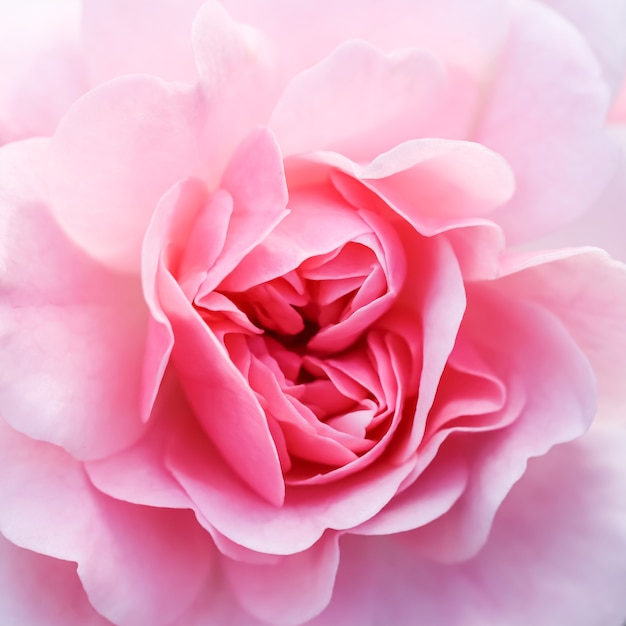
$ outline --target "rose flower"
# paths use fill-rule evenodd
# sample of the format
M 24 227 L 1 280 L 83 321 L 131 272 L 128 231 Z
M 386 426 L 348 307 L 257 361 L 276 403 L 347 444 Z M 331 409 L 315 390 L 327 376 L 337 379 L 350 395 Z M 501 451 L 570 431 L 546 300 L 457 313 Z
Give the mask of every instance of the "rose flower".
M 1 335 L 0 615 L 11 624 L 45 626 L 353 626 L 382 625 L 619 626 L 626 615 L 626 428 L 626 267 L 598 248 L 542 248 L 541 236 L 568 237 L 565 227 L 595 205 L 609 224 L 620 201 L 620 144 L 606 121 L 626 68 L 626 4 L 618 2 L 503 0 L 287 1 L 95 0 L 51 6 L 32 1 L 2 5 L 0 104 Z

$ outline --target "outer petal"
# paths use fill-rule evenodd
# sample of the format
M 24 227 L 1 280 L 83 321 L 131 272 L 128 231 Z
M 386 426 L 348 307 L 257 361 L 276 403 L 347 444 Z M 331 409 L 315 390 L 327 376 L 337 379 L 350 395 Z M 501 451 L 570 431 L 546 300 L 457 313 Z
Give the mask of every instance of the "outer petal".
M 558 319 L 538 306 L 521 302 L 516 298 L 508 302 L 500 297 L 478 289 L 469 289 L 468 305 L 461 332 L 468 332 L 482 357 L 501 378 L 507 388 L 507 407 L 513 414 L 513 418 L 505 419 L 505 427 L 481 434 L 462 427 L 453 432 L 438 451 L 434 462 L 451 450 L 470 464 L 468 487 L 448 514 L 415 531 L 412 536 L 414 547 L 420 547 L 420 554 L 447 562 L 460 561 L 474 555 L 487 540 L 495 513 L 515 482 L 522 476 L 529 458 L 545 454 L 552 446 L 578 437 L 587 430 L 595 412 L 596 391 L 593 373 L 583 352 L 572 340 Z M 419 450 L 422 456 L 426 456 L 436 440 L 436 436 Z
M 270 112 L 278 94 L 277 67 L 273 42 L 252 26 L 234 21 L 216 0 L 210 0 L 205 3 L 194 21 L 192 35 L 195 56 L 200 78 L 200 85 L 206 100 L 207 121 L 206 140 L 210 146 L 209 154 L 211 169 L 206 175 L 210 183 L 216 183 L 237 146 L 257 125 L 266 123 Z
M 231 588 L 224 574 L 220 569 L 216 569 L 212 576 L 208 578 L 204 587 L 189 608 L 168 626 L 269 626 L 267 622 L 254 617 L 244 610 L 234 596 Z
M 475 136 L 476 140 L 497 151 L 508 160 L 516 174 L 517 192 L 508 205 L 494 212 L 492 216 L 505 230 L 509 243 L 517 243 L 547 232 L 573 219 L 589 207 L 610 179 L 616 165 L 617 151 L 605 132 L 605 120 L 609 103 L 609 93 L 597 61 L 580 33 L 560 15 L 535 2 L 518 3 L 510 32 L 499 62 Z
M 0 289 L 2 300 L 0 311 L 3 364 L 0 370 L 0 399 L 3 417 L 17 429 L 35 438 L 53 442 L 66 448 L 78 458 L 92 458 L 108 454 L 129 444 L 139 436 L 142 430 L 139 408 L 141 365 L 143 357 L 146 313 L 138 281 L 109 271 L 90 260 L 68 240 L 51 217 L 45 205 L 46 190 L 47 140 L 9 144 L 0 150 L 0 257 L 3 267 Z
M 281 558 L 278 562 L 265 565 L 250 564 L 224 559 L 225 570 L 235 594 L 250 613 L 276 626 L 296 626 L 322 611 L 330 601 L 339 560 L 338 536 L 334 533 L 320 539 L 315 545 L 303 552 Z
M 614 94 L 622 84 L 623 73 L 626 68 L 626 40 L 623 35 L 626 28 L 626 4 L 621 0 L 601 0 L 590 3 L 585 0 L 541 0 L 546 4 L 562 14 L 574 24 L 582 33 L 597 56 L 602 66 L 604 75 Z
M 122 0 L 83 0 L 83 36 L 86 46 L 91 80 L 96 84 L 127 74 L 149 73 L 173 81 L 196 82 L 197 75 L 191 41 L 191 26 L 194 17 L 205 0 L 136 0 L 129 2 Z
M 181 613 L 192 601 L 208 575 L 212 559 L 212 542 L 188 511 L 174 511 L 136 506 L 111 499 L 95 490 L 88 481 L 80 465 L 63 451 L 49 444 L 26 438 L 0 422 L 0 456 L 11 470 L 0 475 L 0 531 L 16 544 L 54 557 L 78 562 L 78 573 L 93 606 L 118 626 L 164 625 Z
M 175 183 L 193 175 L 204 180 L 211 191 L 217 185 L 234 150 L 256 125 L 265 120 L 269 112 L 263 85 L 272 85 L 270 66 L 255 49 L 251 50 L 250 33 L 232 21 L 216 3 L 209 1 L 194 23 L 194 49 L 201 76 L 201 86 L 195 90 L 177 83 L 168 83 L 147 75 L 118 78 L 92 91 L 73 106 L 64 119 L 53 140 L 51 178 L 52 201 L 55 215 L 72 238 L 93 256 L 115 267 L 138 272 L 142 237 L 159 198 Z
M 533 245 L 536 249 L 559 248 L 570 246 L 583 246 L 592 245 L 600 247 L 608 251 L 614 257 L 622 261 L 626 261 L 626 197 L 626 127 L 621 120 L 620 124 L 611 128 L 611 135 L 617 142 L 621 150 L 621 157 L 619 165 L 610 183 L 591 209 L 567 226 L 538 241 Z M 614 108 L 613 113 L 622 116 L 626 116 L 626 108 L 623 113 Z M 626 90 L 622 91 L 625 97 Z M 626 97 L 623 104 L 626 105 Z
M 160 391 L 146 431 L 139 441 L 120 452 L 95 461 L 85 462 L 84 467 L 91 481 L 99 490 L 116 499 L 152 507 L 185 509 L 193 506 L 188 496 L 165 467 L 165 456 L 168 443 L 182 415 L 189 411 L 180 385 L 170 370 L 163 381 L 160 381 Z
M 150 77 L 137 77 L 118 79 L 92 91 L 74 105 L 63 120 L 52 142 L 51 155 L 51 197 L 54 214 L 72 239 L 91 255 L 116 267 L 138 272 L 142 239 L 150 218 L 159 198 L 173 183 L 192 175 L 202 176 L 207 165 L 202 146 L 203 110 L 201 97 Z
M 438 565 L 415 557 L 400 536 L 362 539 L 346 538 L 341 544 L 342 557 L 334 596 L 329 609 L 306 626 L 376 626 L 380 624 L 444 624 L 448 626 L 481 626 L 494 624 L 552 626 L 556 625 L 581 626 L 620 626 L 626 613 L 626 564 L 623 557 L 626 550 L 626 502 L 623 497 L 626 479 L 625 445 L 626 435 L 623 429 L 596 430 L 577 441 L 557 447 L 544 457 L 532 460 L 522 480 L 515 486 L 499 512 L 487 544 L 474 559 L 459 565 Z
M 333 0 L 306 0 L 294 3 L 289 0 L 275 0 L 270 11 L 262 4 L 240 0 L 221 0 L 235 18 L 254 24 L 268 34 L 278 47 L 285 76 L 289 77 L 321 60 L 342 42 L 351 39 L 363 39 L 385 52 L 400 48 L 418 46 L 432 52 L 447 64 L 459 67 L 473 76 L 481 74 L 490 64 L 506 33 L 510 3 L 508 0 L 477 0 L 469 4 L 463 0 L 442 0 L 436 3 L 429 0 L 391 0 L 383 4 L 374 0 L 337 2 Z
M 0 610 L 3 626 L 49 626 L 53 624 L 62 624 L 66 626 L 112 626 L 110 622 L 95 611 L 89 603 L 76 572 L 76 564 L 55 559 L 17 547 L 0 535 Z
M 432 130 L 432 122 L 442 97 L 446 79 L 443 69 L 434 57 L 422 51 L 412 50 L 385 56 L 363 42 L 352 41 L 344 44 L 320 64 L 297 75 L 288 86 L 274 109 L 270 122 L 286 155 L 319 150 L 333 150 L 359 161 L 371 158 L 403 141 L 424 136 L 440 136 L 443 129 Z M 454 110 L 459 111 L 470 109 L 459 104 Z M 453 120 L 447 120 L 454 126 Z
M 604 417 L 622 418 L 626 401 L 626 389 L 624 383 L 626 379 L 626 266 L 610 259 L 607 254 L 600 250 L 589 248 L 549 253 L 536 253 L 523 258 L 513 256 L 508 259 L 506 270 L 512 273 L 499 282 L 505 289 L 519 297 L 537 302 L 555 313 L 581 347 L 590 361 L 598 381 L 599 393 L 599 413 Z
M 0 145 L 10 141 L 41 135 L 51 135 L 59 120 L 73 101 L 89 88 L 79 38 L 80 7 L 78 0 L 61 0 L 51 3 L 41 0 L 24 0 L 19 2 L 0 2 Z

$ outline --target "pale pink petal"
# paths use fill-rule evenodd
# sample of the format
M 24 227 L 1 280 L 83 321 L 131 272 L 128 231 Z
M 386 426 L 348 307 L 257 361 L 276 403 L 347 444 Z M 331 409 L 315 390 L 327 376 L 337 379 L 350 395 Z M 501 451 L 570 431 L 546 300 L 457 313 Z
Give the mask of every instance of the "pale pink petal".
M 586 0 L 541 0 L 546 4 L 562 14 L 578 28 L 587 40 L 602 66 L 605 78 L 609 83 L 614 94 L 619 89 L 622 83 L 624 70 L 626 70 L 626 39 L 624 35 L 626 28 L 626 5 L 620 0 L 597 0 L 591 3 Z
M 624 323 L 626 316 L 626 266 L 609 258 L 603 251 L 592 248 L 528 254 L 525 259 L 512 256 L 508 261 L 506 271 L 511 274 L 501 281 L 502 287 L 517 297 L 536 302 L 554 312 L 566 327 L 578 345 L 583 349 L 593 368 L 599 387 L 599 412 L 602 417 L 622 418 L 626 394 L 626 329 Z
M 402 144 L 377 157 L 357 175 L 385 199 L 401 214 L 418 227 L 421 220 L 436 222 L 451 218 L 476 217 L 499 206 L 509 200 L 515 189 L 514 172 L 506 161 L 499 155 L 479 144 L 469 142 L 434 139 L 421 139 Z
M 465 224 L 452 225 L 446 230 L 442 231 L 444 236 L 451 244 L 465 281 L 484 280 L 492 279 L 498 276 L 500 269 L 500 255 L 505 246 L 504 236 L 500 228 L 488 220 L 468 220 Z
M 450 423 L 451 432 L 436 456 L 449 453 L 461 455 L 470 465 L 467 489 L 449 513 L 429 525 L 412 532 L 411 541 L 416 551 L 423 549 L 422 555 L 446 562 L 459 561 L 474 555 L 487 540 L 494 514 L 513 484 L 522 476 L 529 458 L 544 454 L 554 445 L 574 439 L 586 431 L 594 417 L 596 405 L 596 388 L 592 370 L 584 354 L 558 319 L 535 304 L 501 297 L 496 284 L 488 286 L 475 285 L 468 291 L 468 304 L 461 331 L 468 334 L 481 356 L 499 376 L 507 389 L 507 404 L 515 412 L 512 418 L 505 415 L 503 427 L 483 432 L 473 432 L 469 421 L 456 426 L 454 421 Z M 425 455 L 430 445 L 439 445 L 434 436 L 432 442 L 426 443 L 420 453 Z
M 514 171 L 500 155 L 474 142 L 427 138 L 407 141 L 378 156 L 366 165 L 359 164 L 338 153 L 321 151 L 289 161 L 293 168 L 302 168 L 306 162 L 313 172 L 327 172 L 336 188 L 351 204 L 364 209 L 381 204 L 380 200 L 376 201 L 362 187 L 372 190 L 421 233 L 431 235 L 454 227 L 487 224 L 476 217 L 487 213 L 506 203 L 515 192 Z
M 315 150 L 333 150 L 359 161 L 371 158 L 403 141 L 420 137 L 433 132 L 428 123 L 434 117 L 445 86 L 444 72 L 437 60 L 423 51 L 400 52 L 385 56 L 369 45 L 358 41 L 345 43 L 320 64 L 297 75 L 282 94 L 272 114 L 270 125 L 275 132 L 285 155 L 303 153 Z
M 548 232 L 570 221 L 589 207 L 610 179 L 617 164 L 617 150 L 605 132 L 605 120 L 609 104 L 609 94 L 597 61 L 580 33 L 559 15 L 537 2 L 516 3 L 515 15 L 507 41 L 498 64 L 474 138 L 503 155 L 512 167 L 516 177 L 516 192 L 509 204 L 493 213 L 491 217 L 504 228 L 509 243 L 518 243 Z
M 223 567 L 235 595 L 246 610 L 256 617 L 265 620 L 275 626 L 297 626 L 318 614 L 328 605 L 332 593 L 336 571 L 339 564 L 338 536 L 334 533 L 323 537 L 306 551 L 288 556 L 284 556 L 277 562 L 266 565 L 245 563 L 223 558 Z
M 89 482 L 79 463 L 59 448 L 27 438 L 0 422 L 0 455 L 11 470 L 0 475 L 0 492 L 3 504 L 0 514 L 0 531 L 11 541 L 22 547 L 55 557 L 78 562 L 78 573 L 92 605 L 103 615 L 119 626 L 165 625 L 180 613 L 194 600 L 211 568 L 213 546 L 209 537 L 196 522 L 191 512 L 143 507 L 114 500 L 98 492 Z
M 191 26 L 194 17 L 202 5 L 204 0 L 134 0 L 130 3 L 123 0 L 83 0 L 83 38 L 85 42 L 90 77 L 95 85 L 126 74 L 153 74 L 166 80 L 193 83 L 198 80 L 191 40 Z
M 137 76 L 115 80 L 92 91 L 77 102 L 63 119 L 53 139 L 51 151 L 51 197 L 54 214 L 72 239 L 92 256 L 113 266 L 134 272 L 139 272 L 142 240 L 150 218 L 160 197 L 176 182 L 193 175 L 202 178 L 208 165 L 206 154 L 209 149 L 203 142 L 201 135 L 204 121 L 203 100 L 199 94 L 148 76 Z
M 204 3 L 193 24 L 192 37 L 194 52 L 200 78 L 199 85 L 206 101 L 207 123 L 205 131 L 205 140 L 210 147 L 210 163 L 211 171 L 206 174 L 210 183 L 216 183 L 237 146 L 257 126 L 266 123 L 279 91 L 277 79 L 277 66 L 273 42 L 252 26 L 235 22 L 217 0 L 210 0 Z
M 145 336 L 146 310 L 138 280 L 112 272 L 90 260 L 68 240 L 46 208 L 45 188 L 48 140 L 34 140 L 29 142 L 9 144 L 0 149 L 0 240 L 3 269 L 1 318 L 3 350 L 3 364 L 0 377 L 0 393 L 3 417 L 17 429 L 33 437 L 62 445 L 78 458 L 93 458 L 109 454 L 133 442 L 143 431 L 139 411 L 141 373 Z
M 619 123 L 611 127 L 611 135 L 620 147 L 621 155 L 619 166 L 609 184 L 594 204 L 592 208 L 571 223 L 548 236 L 532 243 L 534 249 L 559 248 L 571 246 L 586 246 L 591 245 L 603 248 L 616 258 L 624 262 L 626 258 L 626 128 L 621 120 Z M 619 113 L 626 122 L 626 98 L 623 113 Z M 618 112 L 613 108 L 614 114 Z M 626 90 L 622 91 L 626 96 Z
M 197 595 L 193 603 L 175 620 L 166 626 L 269 626 L 267 622 L 254 617 L 245 611 L 234 595 L 228 580 L 220 568 L 216 567 L 211 576 L 207 578 L 205 585 Z
M 624 449 L 626 437 L 623 429 L 596 430 L 578 441 L 556 447 L 543 457 L 531 460 L 528 470 L 506 499 L 496 518 L 488 543 L 472 560 L 456 565 L 441 565 L 419 559 L 402 536 L 359 539 L 348 537 L 341 541 L 341 562 L 334 596 L 329 609 L 306 626 L 373 626 L 379 624 L 413 624 L 417 615 L 421 623 L 451 626 L 482 626 L 488 624 L 555 626 L 620 625 L 626 613 L 626 565 L 623 556 L 626 551 L 626 502 L 623 496 L 626 478 Z
M 343 40 L 360 39 L 367 41 L 384 52 L 411 47 L 420 41 L 420 47 L 429 50 L 446 63 L 461 68 L 470 75 L 478 76 L 489 66 L 506 34 L 510 4 L 507 0 L 477 0 L 469 4 L 463 0 L 391 0 L 382 4 L 376 0 L 337 2 L 333 0 L 307 0 L 296 3 L 286 0 L 275 0 L 269 12 L 264 5 L 244 0 L 223 0 L 223 4 L 235 18 L 258 25 L 277 45 L 285 77 L 290 77 L 305 68 L 314 65 L 330 54 Z
M 180 509 L 193 508 L 193 503 L 165 466 L 165 458 L 170 441 L 183 417 L 191 414 L 180 385 L 170 368 L 165 378 L 160 384 L 160 388 L 147 430 L 138 442 L 118 453 L 110 455 L 105 458 L 84 463 L 84 468 L 92 483 L 102 492 L 116 499 L 148 506 Z
M 89 88 L 79 36 L 80 4 L 74 0 L 62 0 L 52 3 L 41 0 L 24 0 L 19 2 L 0 2 L 0 145 L 10 141 L 32 137 L 52 134 L 59 120 L 73 101 Z
M 63 624 L 63 626 L 112 626 L 112 624 L 95 611 L 89 603 L 76 572 L 76 563 L 59 560 L 17 547 L 0 535 L 0 613 L 4 626 L 49 626 L 53 624 Z

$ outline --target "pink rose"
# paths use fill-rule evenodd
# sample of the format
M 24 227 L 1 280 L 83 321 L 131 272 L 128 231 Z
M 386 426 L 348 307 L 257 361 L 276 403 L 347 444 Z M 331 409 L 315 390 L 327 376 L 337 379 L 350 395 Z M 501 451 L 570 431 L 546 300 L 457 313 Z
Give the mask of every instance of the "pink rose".
M 0 615 L 13 626 L 228 626 L 486 625 L 619 626 L 626 615 L 626 428 L 626 267 L 596 247 L 538 250 L 540 236 L 565 244 L 581 235 L 575 221 L 593 206 L 605 233 L 624 194 L 619 142 L 606 122 L 621 123 L 619 92 L 626 61 L 626 2 L 461 0 L 372 2 L 275 0 L 267 3 L 83 0 L 82 21 L 69 1 L 61 12 L 33 0 L 5 7 L 0 50 L 0 219 L 3 265 L 0 454 Z

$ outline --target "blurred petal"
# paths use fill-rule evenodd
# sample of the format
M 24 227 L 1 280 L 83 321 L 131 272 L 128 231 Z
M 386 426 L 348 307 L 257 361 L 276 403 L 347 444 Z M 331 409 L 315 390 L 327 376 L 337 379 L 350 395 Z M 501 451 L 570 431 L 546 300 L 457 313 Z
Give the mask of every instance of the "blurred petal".
M 314 65 L 330 54 L 341 42 L 353 39 L 365 40 L 384 52 L 415 46 L 416 42 L 449 65 L 459 67 L 473 76 L 478 76 L 489 66 L 506 33 L 510 4 L 509 0 L 478 0 L 468 3 L 464 0 L 390 0 L 382 4 L 376 0 L 337 2 L 333 0 L 305 0 L 295 3 L 290 0 L 274 0 L 271 12 L 262 4 L 240 0 L 223 0 L 223 4 L 235 18 L 258 25 L 277 45 L 285 76 L 289 78 L 306 67 Z
M 323 610 L 330 600 L 334 584 L 336 570 L 339 562 L 338 538 L 335 533 L 321 539 L 306 551 L 292 555 L 283 557 L 277 562 L 266 565 L 248 564 L 224 558 L 225 572 L 237 597 L 245 608 L 253 615 L 267 621 L 274 626 L 297 626 Z
M 83 37 L 86 47 L 90 76 L 95 85 L 126 74 L 153 74 L 166 80 L 193 83 L 198 79 L 191 42 L 191 25 L 204 0 L 136 0 L 129 2 L 122 0 L 83 0 Z
M 0 455 L 11 471 L 0 475 L 0 497 L 4 506 L 0 510 L 0 532 L 17 545 L 54 557 L 78 563 L 78 574 L 93 606 L 118 626 L 164 625 L 190 605 L 206 579 L 212 563 L 212 541 L 198 525 L 190 512 L 142 507 L 114 500 L 98 492 L 88 481 L 80 465 L 65 452 L 49 444 L 26 438 L 0 422 Z
M 604 418 L 622 418 L 626 401 L 626 328 L 624 322 L 626 318 L 626 265 L 610 260 L 607 254 L 600 250 L 589 248 L 540 253 L 532 253 L 516 258 L 514 254 L 508 259 L 506 271 L 511 273 L 499 282 L 508 292 L 524 299 L 534 301 L 555 313 L 584 352 L 591 364 L 598 383 L 599 393 L 599 414 Z
M 626 551 L 626 501 L 623 496 L 626 485 L 626 433 L 623 428 L 593 431 L 578 441 L 556 447 L 543 457 L 531 460 L 528 470 L 506 499 L 496 518 L 488 543 L 472 560 L 456 565 L 442 565 L 419 559 L 404 536 L 355 538 L 346 536 L 341 542 L 341 562 L 334 596 L 328 609 L 306 626 L 374 626 L 384 624 L 444 624 L 448 626 L 483 626 L 487 624 L 554 626 L 620 625 L 626 612 L 626 563 L 623 556 Z
M 59 120 L 73 101 L 89 88 L 79 35 L 80 8 L 78 0 L 59 0 L 53 3 L 42 0 L 22 0 L 18 2 L 0 2 L 0 145 L 12 141 L 38 136 L 48 136 L 53 133 Z
M 621 0 L 597 0 L 591 3 L 586 0 L 541 0 L 546 4 L 562 14 L 576 26 L 583 34 L 602 65 L 604 76 L 608 82 L 614 94 L 620 88 L 626 66 L 626 39 L 624 35 L 626 28 L 626 4 Z
M 500 60 L 475 134 L 475 139 L 498 152 L 508 161 L 516 175 L 516 193 L 509 203 L 490 216 L 504 228 L 509 244 L 526 241 L 562 226 L 590 207 L 610 179 L 617 164 L 617 150 L 605 131 L 605 120 L 609 104 L 609 93 L 598 63 L 581 34 L 561 16 L 535 2 L 516 3 L 515 18 Z
M 0 610 L 3 626 L 49 626 L 53 624 L 63 624 L 63 626 L 112 626 L 112 624 L 95 611 L 89 603 L 76 572 L 76 564 L 52 558 L 17 547 L 0 535 Z
M 555 232 L 532 243 L 532 249 L 560 248 L 571 246 L 597 246 L 604 249 L 617 259 L 626 262 L 626 127 L 621 123 L 611 127 L 610 134 L 620 148 L 621 156 L 618 167 L 609 184 L 590 209 L 573 221 Z M 626 90 L 622 91 L 626 96 Z
M 9 144 L 0 150 L 0 258 L 3 268 L 0 290 L 2 301 L 0 308 L 3 365 L 0 369 L 0 395 L 3 417 L 18 430 L 31 436 L 61 445 L 78 458 L 96 458 L 120 449 L 137 439 L 143 429 L 139 411 L 141 371 L 144 347 L 146 312 L 137 280 L 108 270 L 90 260 L 68 240 L 46 208 L 47 140 Z

